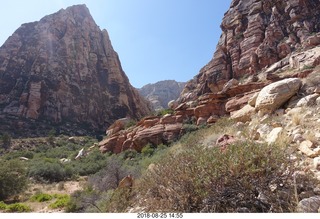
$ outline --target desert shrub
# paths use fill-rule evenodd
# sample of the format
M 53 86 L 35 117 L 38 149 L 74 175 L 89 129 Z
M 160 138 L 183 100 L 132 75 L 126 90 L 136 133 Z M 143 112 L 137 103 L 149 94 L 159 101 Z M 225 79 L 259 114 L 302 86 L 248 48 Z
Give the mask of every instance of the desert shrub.
M 29 159 L 32 159 L 34 157 L 34 153 L 31 151 L 12 151 L 12 152 L 5 154 L 4 157 L 6 160 L 10 160 L 15 159 L 21 157 L 25 157 Z
M 138 168 L 140 168 L 141 172 L 144 172 L 148 168 L 150 164 L 155 164 L 162 160 L 166 155 L 169 151 L 170 147 L 166 146 L 167 145 L 159 144 L 154 150 L 151 156 L 143 156 L 142 159 L 139 160 Z
M 106 203 L 105 211 L 108 212 L 112 213 L 125 212 L 130 205 L 130 198 L 132 194 L 130 189 L 128 188 L 120 188 L 113 191 L 112 190 L 112 194 L 109 198 Z
M 254 142 L 247 141 L 228 146 L 226 150 L 222 151 L 216 147 L 210 149 L 202 147 L 190 147 L 190 149 L 168 155 L 158 163 L 152 171 L 147 171 L 135 188 L 139 200 L 131 200 L 134 202 L 139 202 L 139 206 L 145 206 L 147 211 L 153 212 L 157 211 L 166 212 L 238 212 L 242 211 L 255 212 L 291 212 L 295 208 L 296 202 L 294 196 L 292 179 L 291 179 L 293 168 L 287 157 L 286 149 L 280 146 L 272 145 L 258 144 Z
M 142 147 L 141 154 L 144 156 L 148 156 L 146 157 L 151 156 L 152 156 L 155 150 L 154 146 L 153 148 L 152 145 L 149 144 L 147 145 L 143 148 Z
M 198 130 L 198 126 L 193 124 L 183 124 L 182 131 L 183 129 L 184 133 L 188 133 Z
M 88 208 L 93 207 L 94 207 L 96 212 L 101 212 L 101 210 L 96 204 L 96 203 L 101 197 L 102 193 L 95 190 L 91 187 L 87 186 L 81 191 L 77 191 L 72 194 L 69 201 L 66 205 L 66 209 L 65 207 L 66 212 L 87 212 Z
M 53 203 L 48 206 L 53 209 L 64 208 L 69 204 L 70 200 L 70 196 L 68 195 L 56 195 L 55 198 L 56 196 L 57 200 L 53 202 Z
M 65 167 L 71 169 L 73 174 L 76 175 L 85 176 L 97 173 L 100 170 L 105 166 L 108 158 L 108 154 L 101 154 L 98 150 L 94 150 L 96 151 L 93 151 L 83 159 L 76 160 L 72 162 L 65 165 Z
M 107 163 L 105 167 L 95 174 L 91 176 L 88 179 L 88 185 L 97 191 L 102 192 L 112 189 L 116 189 L 118 186 L 120 181 L 125 177 L 130 174 L 136 176 L 137 174 L 132 170 L 125 165 L 124 161 L 120 158 L 116 156 L 113 156 L 109 158 Z
M 68 212 L 106 212 L 108 204 L 111 206 L 117 205 L 114 203 L 121 199 L 121 194 L 117 193 L 117 188 L 119 184 L 122 179 L 130 174 L 137 179 L 140 173 L 139 169 L 139 165 L 135 166 L 131 166 L 126 163 L 132 161 L 123 159 L 123 155 L 113 155 L 108 158 L 105 167 L 98 172 L 94 174 L 89 176 L 87 183 L 82 191 L 77 191 L 71 195 L 70 203 L 68 204 L 66 208 Z
M 17 195 L 18 194 L 24 190 L 27 186 L 27 182 L 28 182 L 25 168 L 24 167 L 21 162 L 15 161 L 0 161 L 0 200 L 3 200 L 11 196 Z
M 0 210 L 5 210 L 7 206 L 3 201 L 0 201 Z
M 57 161 L 52 160 L 48 159 L 39 159 L 32 162 L 29 167 L 28 173 L 29 177 L 31 177 L 38 181 L 43 182 L 59 182 L 71 177 L 73 173 L 71 169 L 67 168 L 65 168 L 62 164 Z
M 129 159 L 134 159 L 138 157 L 139 155 L 137 151 L 132 149 L 128 149 L 130 150 L 126 150 L 119 154 L 119 158 L 124 160 Z
M 174 112 L 174 110 L 170 109 L 164 109 L 162 110 L 157 112 L 156 115 L 159 116 L 163 116 L 167 114 L 173 114 Z
M 31 212 L 31 208 L 28 205 L 20 203 L 13 203 L 15 204 L 11 204 L 6 206 L 6 210 L 4 211 L 9 212 L 16 212 L 20 213 L 27 212 Z
M 55 137 L 56 131 L 55 129 L 51 129 L 48 134 L 47 140 L 49 144 L 54 144 Z
M 132 119 L 129 119 L 131 120 L 127 123 L 125 125 L 124 129 L 127 129 L 136 125 L 137 123 L 138 122 Z
M 39 194 L 36 194 L 30 197 L 30 201 L 39 202 L 44 202 L 49 201 L 53 199 L 53 196 L 49 194 L 41 193 L 37 193 Z

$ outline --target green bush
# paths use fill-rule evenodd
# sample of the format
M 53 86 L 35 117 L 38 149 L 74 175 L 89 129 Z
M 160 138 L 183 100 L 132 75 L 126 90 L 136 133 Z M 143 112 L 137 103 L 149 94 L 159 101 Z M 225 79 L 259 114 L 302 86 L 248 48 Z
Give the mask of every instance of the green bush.
M 56 201 L 49 205 L 49 207 L 53 209 L 64 208 L 69 204 L 70 200 L 70 196 L 68 195 L 56 195 L 54 196 L 58 199 Z
M 19 203 L 15 203 L 13 204 L 7 205 L 6 208 L 6 212 L 16 212 L 20 213 L 27 212 L 31 212 L 31 208 L 25 204 Z
M 44 202 L 49 201 L 53 199 L 52 195 L 43 193 L 38 193 L 40 194 L 36 194 L 31 197 L 30 200 L 31 201 Z
M 97 173 L 100 170 L 106 165 L 108 157 L 108 154 L 102 154 L 97 150 L 93 151 L 89 154 L 89 155 L 82 159 L 76 160 L 70 163 L 66 164 L 65 165 L 65 169 L 67 169 L 72 172 L 73 175 L 76 175 L 85 176 Z
M 34 153 L 30 151 L 15 151 L 11 152 L 5 155 L 5 159 L 8 160 L 16 159 L 17 158 L 21 157 L 25 157 L 29 159 L 32 159 L 34 157 Z
M 94 190 L 92 187 L 88 186 L 89 187 L 85 187 L 82 191 L 77 191 L 72 194 L 70 198 L 70 200 L 67 204 L 65 209 L 67 213 L 68 212 L 87 212 L 88 208 L 93 206 L 94 207 L 100 212 L 100 210 L 98 206 L 96 206 L 96 202 L 99 200 L 102 193 L 99 191 Z
M 25 169 L 21 162 L 17 161 L 0 161 L 0 200 L 3 200 L 10 197 L 18 194 L 24 190 L 27 186 L 27 177 Z
M 147 145 L 143 148 L 142 147 L 141 153 L 142 155 L 148 157 L 148 156 L 152 156 L 155 151 L 155 148 L 154 148 L 149 144 Z
M 7 206 L 3 201 L 0 201 L 0 210 L 5 210 Z
M 32 162 L 30 165 L 28 172 L 29 177 L 31 177 L 38 181 L 45 182 L 57 182 L 62 181 L 72 176 L 72 171 L 65 168 L 62 164 L 57 161 L 53 161 L 49 159 L 45 160 L 40 159 Z

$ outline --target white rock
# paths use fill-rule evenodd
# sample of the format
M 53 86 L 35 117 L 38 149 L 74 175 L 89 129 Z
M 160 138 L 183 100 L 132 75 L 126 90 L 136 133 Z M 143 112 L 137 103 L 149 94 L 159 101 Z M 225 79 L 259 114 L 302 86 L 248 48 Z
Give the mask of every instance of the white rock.
M 248 103 L 250 106 L 255 107 L 256 101 L 259 94 L 259 92 L 256 92 L 253 96 L 249 98 Z
M 311 158 L 313 158 L 317 156 L 317 153 L 310 148 L 314 145 L 313 144 L 311 141 L 308 140 L 304 140 L 306 141 L 301 142 L 299 146 L 299 150 L 304 154 Z
M 251 116 L 255 113 L 255 108 L 249 105 L 245 105 L 243 108 L 237 111 L 233 114 L 232 114 L 231 118 L 237 121 L 242 122 L 246 122 L 251 120 Z
M 276 142 L 278 140 L 279 140 L 280 137 L 283 132 L 283 128 L 281 127 L 276 127 L 278 128 L 274 128 L 268 135 L 266 140 L 268 144 L 272 144 Z
M 313 168 L 319 171 L 320 171 L 320 157 L 317 157 L 313 159 Z
M 287 101 L 294 95 L 295 95 L 300 88 L 302 83 L 300 79 L 296 78 L 288 78 L 290 79 L 286 79 L 276 82 L 275 82 L 263 88 L 260 92 L 257 98 L 255 108 L 260 111 L 267 112 L 272 112 L 279 108 L 281 106 Z
M 262 138 L 266 138 L 266 136 L 269 135 L 267 134 L 271 132 L 272 128 L 273 127 L 268 126 L 270 125 L 265 124 L 263 125 L 257 129 L 257 131 L 260 135 Z

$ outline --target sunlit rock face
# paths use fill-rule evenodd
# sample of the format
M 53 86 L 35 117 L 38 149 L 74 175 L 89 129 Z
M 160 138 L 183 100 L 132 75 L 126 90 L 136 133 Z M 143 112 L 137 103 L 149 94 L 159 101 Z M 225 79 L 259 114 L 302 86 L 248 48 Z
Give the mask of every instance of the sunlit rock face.
M 63 132 L 71 132 L 75 134 L 83 134 L 87 132 L 103 132 L 115 120 L 124 117 L 138 118 L 149 113 L 149 108 L 145 101 L 141 98 L 136 90 L 131 86 L 127 77 L 122 69 L 117 53 L 113 49 L 107 31 L 99 28 L 91 16 L 88 8 L 84 5 L 78 5 L 61 10 L 54 14 L 46 16 L 37 22 L 23 24 L 9 37 L 0 50 L 0 131 L 8 130 L 16 134 L 22 134 L 27 130 L 34 129 L 36 134 L 40 134 L 49 128 L 54 127 Z
M 158 111 L 169 108 L 168 107 L 168 103 L 172 100 L 176 100 L 178 98 L 186 83 L 182 82 L 178 82 L 173 80 L 165 80 L 152 84 L 148 84 L 139 89 L 139 93 L 143 96 L 149 101 L 151 102 L 151 107 L 152 105 L 153 110 Z
M 257 75 L 266 68 L 288 56 L 293 52 L 307 49 L 319 45 L 320 41 L 320 4 L 319 0 L 233 0 L 229 9 L 226 13 L 221 24 L 222 33 L 211 61 L 201 69 L 198 75 L 188 83 L 184 90 L 183 94 L 191 93 L 188 99 L 194 99 L 198 96 L 210 92 L 217 93 L 223 89 L 223 85 L 228 81 L 233 78 L 239 79 L 251 75 Z

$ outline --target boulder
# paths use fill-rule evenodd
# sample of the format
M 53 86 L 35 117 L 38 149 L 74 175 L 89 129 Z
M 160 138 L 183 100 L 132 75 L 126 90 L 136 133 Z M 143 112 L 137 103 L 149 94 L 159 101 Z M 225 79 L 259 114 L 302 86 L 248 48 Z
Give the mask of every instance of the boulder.
M 320 94 L 316 93 L 314 94 L 312 94 L 302 98 L 297 102 L 296 106 L 298 107 L 307 106 L 311 106 L 316 104 L 316 101 L 317 99 L 320 95 Z
M 118 188 L 132 188 L 134 181 L 134 180 L 133 176 L 129 174 L 129 175 L 123 178 L 119 183 Z
M 304 199 L 299 202 L 296 210 L 297 210 L 298 213 L 319 213 L 320 207 L 320 196 L 312 196 L 314 197 L 306 198 Z
M 219 116 L 213 115 L 209 117 L 207 121 L 208 124 L 212 124 L 217 122 L 219 118 Z
M 320 171 L 320 157 L 317 157 L 313 159 L 313 168 L 318 171 Z
M 268 144 L 272 144 L 278 141 L 280 138 L 283 132 L 283 128 L 281 127 L 276 127 L 278 128 L 274 128 L 268 135 L 266 140 Z
M 225 106 L 227 112 L 231 112 L 236 111 L 240 109 L 245 106 L 253 95 L 254 94 L 250 94 L 240 97 L 236 97 L 229 99 Z
M 199 118 L 198 118 L 197 122 L 197 126 L 206 125 L 207 123 L 207 118 L 201 117 Z
M 301 142 L 299 146 L 299 150 L 304 154 L 311 158 L 313 158 L 317 156 L 318 155 L 317 152 L 313 151 L 312 149 L 313 143 L 311 141 L 307 140 L 306 140 L 302 142 Z
M 302 83 L 300 79 L 296 78 L 288 78 L 290 79 L 286 79 L 270 84 L 262 89 L 259 94 L 256 101 L 256 105 L 255 108 L 260 111 L 269 113 L 274 111 L 284 104 L 286 102 L 294 95 L 297 93 L 300 88 Z
M 244 123 L 251 120 L 251 116 L 255 113 L 255 108 L 249 105 L 245 105 L 243 108 L 235 112 L 231 115 L 231 119 L 233 119 L 239 122 L 244 122 Z
M 172 124 L 176 122 L 176 117 L 170 114 L 167 114 L 163 116 L 160 120 L 160 124 Z

